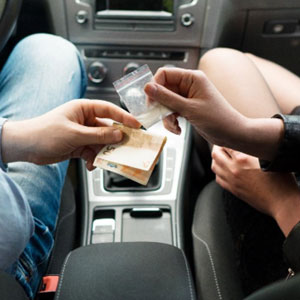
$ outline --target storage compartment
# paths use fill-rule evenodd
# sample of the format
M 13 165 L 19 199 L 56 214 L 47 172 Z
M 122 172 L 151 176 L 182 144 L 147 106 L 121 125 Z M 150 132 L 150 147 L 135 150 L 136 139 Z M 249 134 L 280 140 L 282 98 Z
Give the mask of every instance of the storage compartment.
M 143 207 L 137 208 L 127 209 L 123 211 L 122 218 L 122 241 L 125 242 L 145 241 L 152 242 L 159 242 L 168 244 L 172 244 L 172 236 L 171 217 L 170 210 L 154 207 Z

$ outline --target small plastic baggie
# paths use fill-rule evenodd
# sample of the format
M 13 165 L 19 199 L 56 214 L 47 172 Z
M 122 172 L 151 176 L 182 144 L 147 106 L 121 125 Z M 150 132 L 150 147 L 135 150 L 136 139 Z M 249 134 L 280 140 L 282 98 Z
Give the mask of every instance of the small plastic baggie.
M 144 88 L 147 83 L 153 81 L 153 75 L 151 71 L 147 65 L 143 65 L 134 71 L 130 73 L 118 80 L 113 83 L 116 90 L 120 97 L 120 100 L 124 103 L 131 114 L 147 129 L 160 120 L 172 112 L 167 108 L 157 102 L 149 102 L 145 93 Z

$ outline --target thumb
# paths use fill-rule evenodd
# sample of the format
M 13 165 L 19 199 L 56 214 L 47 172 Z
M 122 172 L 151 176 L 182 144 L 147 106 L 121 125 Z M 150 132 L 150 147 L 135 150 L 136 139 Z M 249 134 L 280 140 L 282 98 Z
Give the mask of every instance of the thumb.
M 79 134 L 77 138 L 77 146 L 95 145 L 100 144 L 112 144 L 117 143 L 121 141 L 123 137 L 123 134 L 121 130 L 113 128 L 114 127 L 89 127 L 80 125 Z
M 145 89 L 144 87 L 145 92 L 150 99 L 156 101 L 170 109 L 175 112 L 179 112 L 182 116 L 185 109 L 186 111 L 187 105 L 187 100 L 183 97 L 166 88 L 163 86 L 156 83 L 151 82 L 151 83 L 146 84 Z

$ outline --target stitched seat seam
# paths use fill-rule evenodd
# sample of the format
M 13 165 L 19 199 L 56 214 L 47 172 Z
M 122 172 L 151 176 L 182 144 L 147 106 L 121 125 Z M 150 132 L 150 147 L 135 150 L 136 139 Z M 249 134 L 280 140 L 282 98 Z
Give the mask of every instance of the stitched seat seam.
M 194 300 L 194 295 L 192 290 L 192 286 L 190 274 L 188 266 L 187 259 L 183 251 L 183 250 L 180 249 L 184 259 L 187 275 L 189 288 L 190 294 L 190 298 L 193 300 Z
M 212 271 L 218 295 L 220 300 L 224 299 L 222 297 L 222 296 L 220 288 L 218 281 L 217 275 L 213 259 L 210 249 L 207 243 L 198 236 L 197 235 L 194 231 L 193 233 L 194 235 L 201 243 L 203 243 L 207 251 L 209 258 L 212 269 Z
M 64 276 L 67 263 L 70 257 L 72 252 L 70 252 L 67 257 L 65 263 L 64 263 L 61 275 L 61 279 L 59 283 L 59 286 L 57 292 L 57 298 L 55 299 L 59 300 L 61 288 L 63 283 Z

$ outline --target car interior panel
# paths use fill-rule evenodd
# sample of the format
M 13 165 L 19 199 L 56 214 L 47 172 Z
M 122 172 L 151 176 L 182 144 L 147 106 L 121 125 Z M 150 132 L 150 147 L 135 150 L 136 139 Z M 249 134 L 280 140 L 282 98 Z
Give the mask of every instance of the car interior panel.
M 287 283 L 282 280 L 259 290 L 250 295 L 244 292 L 239 272 L 236 267 L 235 246 L 226 217 L 226 209 L 222 201 L 223 190 L 216 184 L 211 168 L 210 146 L 192 127 L 184 118 L 178 118 L 182 132 L 178 136 L 166 130 L 162 122 L 154 124 L 147 132 L 167 136 L 167 141 L 148 184 L 144 186 L 111 172 L 98 168 L 92 171 L 87 170 L 83 161 L 76 159 L 71 160 L 61 199 L 61 207 L 56 229 L 55 242 L 46 274 L 60 274 L 60 282 L 54 299 L 140 299 L 259 300 L 300 299 L 299 277 L 292 278 Z M 174 68 L 197 69 L 200 57 L 214 47 L 228 47 L 251 53 L 273 61 L 300 75 L 300 0 L 147 0 L 142 1 L 118 0 L 0 0 L 0 45 L 2 66 L 16 43 L 24 37 L 37 32 L 48 32 L 65 38 L 76 46 L 84 62 L 88 79 L 88 85 L 84 98 L 105 100 L 125 108 L 114 88 L 112 83 L 147 63 L 153 74 L 161 67 Z M 0 299 L 27 300 L 18 283 L 1 271 L 0 276 Z M 47 299 L 45 295 L 39 294 L 36 299 Z

